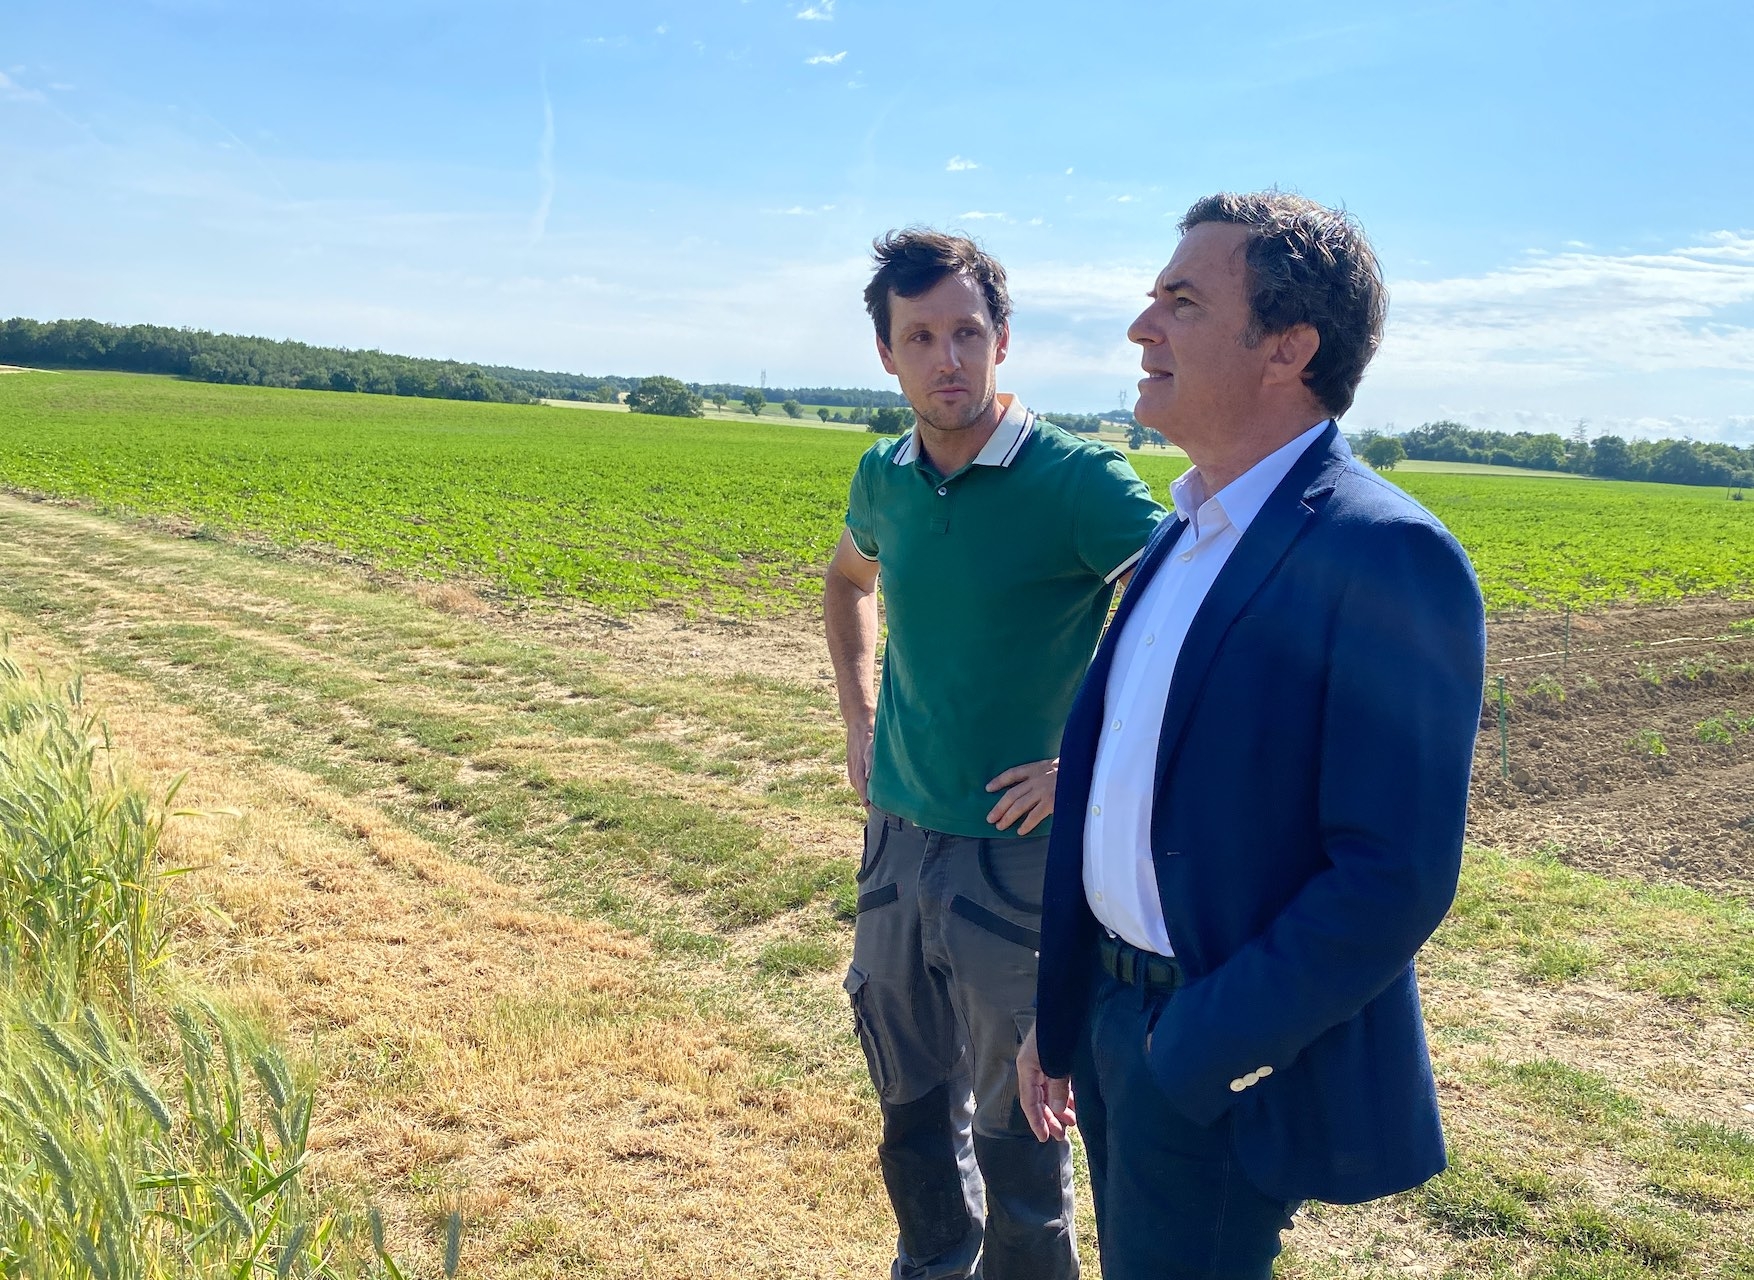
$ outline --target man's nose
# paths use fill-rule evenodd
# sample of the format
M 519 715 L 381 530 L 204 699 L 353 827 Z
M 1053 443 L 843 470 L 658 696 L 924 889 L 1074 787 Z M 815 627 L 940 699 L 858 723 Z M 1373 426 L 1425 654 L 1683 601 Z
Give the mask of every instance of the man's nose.
M 1143 346 L 1153 345 L 1161 340 L 1159 335 L 1151 323 L 1152 309 L 1148 308 L 1139 314 L 1129 326 L 1127 336 L 1130 341 Z

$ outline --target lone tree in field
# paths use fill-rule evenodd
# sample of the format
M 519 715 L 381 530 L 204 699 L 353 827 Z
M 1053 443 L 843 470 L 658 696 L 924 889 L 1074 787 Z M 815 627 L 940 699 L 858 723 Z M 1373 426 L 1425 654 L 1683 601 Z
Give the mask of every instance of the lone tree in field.
M 722 390 L 714 392 L 711 398 L 715 406 L 721 411 L 725 409 L 728 403 L 728 397 Z
M 1368 441 L 1364 448 L 1364 456 L 1367 463 L 1373 468 L 1379 471 L 1393 470 L 1398 463 L 1406 459 L 1407 453 L 1402 441 L 1396 436 L 1378 435 Z
M 891 435 L 900 433 L 909 425 L 901 409 L 884 407 L 874 410 L 870 415 L 867 430 L 872 433 Z
M 829 408 L 824 407 L 818 407 L 817 411 L 817 415 L 821 421 L 825 423 L 829 421 L 831 416 Z
M 750 414 L 759 416 L 767 403 L 766 398 L 762 391 L 758 389 L 750 389 L 742 396 L 742 402 Z
M 631 412 L 677 417 L 703 417 L 703 398 L 691 391 L 677 379 L 660 376 L 643 378 L 635 389 L 628 394 L 627 405 Z
M 797 400 L 789 398 L 782 403 L 782 409 L 789 418 L 796 419 L 802 417 L 802 406 Z

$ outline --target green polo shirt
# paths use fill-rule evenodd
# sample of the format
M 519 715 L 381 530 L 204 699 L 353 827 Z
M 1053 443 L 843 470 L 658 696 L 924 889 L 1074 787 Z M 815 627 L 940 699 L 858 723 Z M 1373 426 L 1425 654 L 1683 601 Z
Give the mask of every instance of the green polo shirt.
M 914 432 L 876 444 L 863 455 L 851 487 L 847 525 L 857 550 L 878 563 L 888 630 L 878 703 L 869 797 L 873 804 L 929 829 L 965 836 L 1016 836 L 1016 824 L 1002 833 L 985 820 L 998 795 L 984 790 L 988 781 L 1011 766 L 1057 756 L 1064 721 L 1100 635 L 1118 577 L 1134 564 L 1164 511 L 1119 451 L 1078 437 L 1040 419 L 1007 396 L 1009 402 L 998 428 L 973 462 L 949 478 L 939 475 L 921 453 Z

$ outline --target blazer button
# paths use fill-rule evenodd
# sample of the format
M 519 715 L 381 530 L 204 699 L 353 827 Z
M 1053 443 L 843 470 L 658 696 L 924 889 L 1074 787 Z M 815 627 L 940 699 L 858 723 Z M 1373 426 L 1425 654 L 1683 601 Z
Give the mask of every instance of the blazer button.
M 1233 1092 L 1239 1093 L 1248 1087 L 1249 1082 L 1244 1077 L 1231 1080 L 1229 1084 L 1229 1089 Z
M 1255 1073 L 1257 1079 L 1263 1079 L 1273 1075 L 1273 1069 L 1270 1065 L 1266 1065 L 1258 1069 Z

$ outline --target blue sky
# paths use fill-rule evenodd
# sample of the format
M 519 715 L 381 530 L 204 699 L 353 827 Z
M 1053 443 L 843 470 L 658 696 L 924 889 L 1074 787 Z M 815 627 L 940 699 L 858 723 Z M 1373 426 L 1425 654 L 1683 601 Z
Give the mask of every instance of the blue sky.
M 1388 338 L 1347 425 L 1408 427 L 1443 416 L 1490 425 L 1754 440 L 1754 94 L 1748 90 L 1754 7 L 1739 3 L 1203 4 L 917 3 L 913 0 L 740 0 L 559 4 L 9 0 L 0 11 L 0 314 L 158 322 L 544 368 L 789 384 L 885 385 L 859 300 L 872 235 L 909 221 L 970 230 L 1007 264 L 1018 309 L 1005 384 L 1042 409 L 1098 410 L 1129 402 L 1138 361 L 1123 332 L 1175 241 L 1174 220 L 1197 195 L 1277 184 L 1353 210 L 1373 237 L 1393 289 Z

